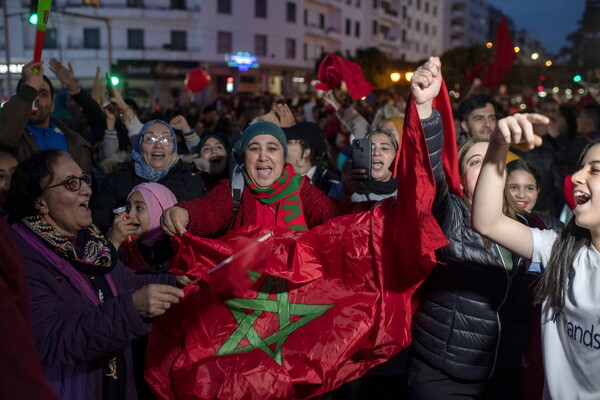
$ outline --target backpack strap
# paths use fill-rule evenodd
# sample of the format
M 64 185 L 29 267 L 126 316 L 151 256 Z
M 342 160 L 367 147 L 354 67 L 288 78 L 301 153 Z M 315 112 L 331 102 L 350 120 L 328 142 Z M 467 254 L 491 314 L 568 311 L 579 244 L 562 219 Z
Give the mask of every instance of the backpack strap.
M 233 171 L 231 178 L 231 189 L 233 204 L 233 211 L 228 226 L 228 230 L 233 229 L 242 199 L 242 193 L 245 185 L 241 167 L 240 165 L 236 165 Z

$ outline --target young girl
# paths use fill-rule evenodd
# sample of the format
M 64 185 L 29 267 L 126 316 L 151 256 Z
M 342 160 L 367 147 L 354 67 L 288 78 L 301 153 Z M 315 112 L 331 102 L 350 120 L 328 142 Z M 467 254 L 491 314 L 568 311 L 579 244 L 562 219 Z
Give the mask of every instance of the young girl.
M 522 225 L 505 216 L 502 211 L 502 194 L 504 186 L 505 159 L 510 143 L 527 142 L 530 147 L 541 144 L 541 139 L 533 134 L 532 123 L 549 123 L 548 118 L 536 114 L 511 116 L 500 121 L 493 135 L 481 171 L 474 198 L 472 223 L 475 229 L 491 240 L 522 256 L 545 265 L 545 272 L 537 291 L 537 300 L 543 303 L 541 323 L 545 376 L 545 398 L 560 399 L 598 398 L 600 394 L 600 321 L 600 275 L 597 271 L 600 265 L 600 207 L 597 203 L 600 196 L 600 142 L 592 142 L 584 149 L 578 164 L 578 170 L 572 177 L 576 206 L 574 216 L 560 235 L 552 230 L 542 231 Z
M 109 239 L 118 250 L 127 236 L 132 235 L 136 236 L 138 246 L 143 257 L 150 267 L 149 273 L 167 272 L 166 264 L 173 254 L 169 239 L 160 227 L 160 218 L 164 210 L 176 204 L 177 200 L 171 191 L 163 185 L 156 183 L 143 183 L 134 187 L 127 199 L 127 213 L 121 213 L 115 217 Z
M 517 159 L 507 164 L 507 175 L 506 186 L 517 207 L 522 208 L 526 213 L 529 225 L 543 229 L 553 229 L 561 231 L 565 226 L 557 219 L 533 210 L 537 201 L 541 186 L 541 177 L 536 168 L 528 161 L 524 159 Z

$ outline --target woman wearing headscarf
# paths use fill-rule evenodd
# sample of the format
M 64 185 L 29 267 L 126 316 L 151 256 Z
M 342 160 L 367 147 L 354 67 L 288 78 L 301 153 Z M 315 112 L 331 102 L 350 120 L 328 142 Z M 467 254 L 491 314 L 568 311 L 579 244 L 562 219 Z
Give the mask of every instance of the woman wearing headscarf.
M 328 193 L 332 186 L 340 182 L 340 178 L 334 171 L 335 167 L 322 130 L 316 123 L 308 122 L 300 122 L 290 127 L 283 129 L 287 138 L 287 142 L 288 152 L 286 161 L 292 165 L 295 173 L 308 176 L 310 182 L 325 192 Z
M 120 164 L 117 170 L 107 176 L 102 187 L 93 197 L 90 204 L 92 210 L 94 222 L 102 231 L 107 231 L 113 220 L 112 209 L 124 206 L 127 198 L 133 187 L 144 182 L 154 182 L 162 184 L 171 190 L 178 201 L 190 200 L 202 196 L 206 191 L 203 180 L 193 165 L 180 160 L 177 151 L 177 143 L 174 131 L 169 124 L 160 120 L 153 120 L 146 123 L 141 129 L 135 146 L 131 154 L 132 161 Z
M 243 225 L 279 226 L 295 230 L 307 230 L 337 216 L 367 210 L 373 202 L 361 203 L 341 202 L 327 196 L 319 189 L 307 183 L 305 177 L 294 173 L 292 165 L 285 163 L 287 152 L 287 139 L 281 128 L 271 122 L 257 122 L 244 130 L 234 149 L 235 160 L 242 164 L 244 185 L 240 202 L 235 212 L 230 180 L 223 181 L 202 198 L 180 203 L 165 212 L 162 218 L 163 229 L 170 235 L 181 235 L 187 230 L 197 236 L 218 236 L 233 228 Z
M 146 272 L 152 273 L 167 272 L 169 260 L 173 254 L 170 241 L 160 226 L 160 218 L 163 212 L 177 203 L 175 196 L 167 187 L 157 183 L 142 183 L 133 188 L 127 199 L 126 212 L 118 214 L 115 218 L 109 239 L 117 249 L 130 234 L 136 237 L 136 245 L 149 268 Z
M 220 180 L 229 178 L 229 170 L 228 147 L 223 138 L 215 134 L 207 133 L 202 136 L 197 147 L 197 156 L 191 160 L 201 172 L 206 187 L 210 189 L 218 184 Z
M 91 196 L 91 177 L 83 172 L 67 153 L 53 149 L 39 152 L 21 162 L 15 171 L 6 204 L 8 217 L 24 267 L 30 296 L 34 341 L 41 356 L 47 378 L 60 399 L 137 399 L 133 376 L 130 342 L 150 331 L 148 319 L 162 314 L 183 296 L 183 291 L 174 287 L 177 278 L 169 274 L 135 276 L 120 262 L 115 248 L 92 223 L 89 201 Z

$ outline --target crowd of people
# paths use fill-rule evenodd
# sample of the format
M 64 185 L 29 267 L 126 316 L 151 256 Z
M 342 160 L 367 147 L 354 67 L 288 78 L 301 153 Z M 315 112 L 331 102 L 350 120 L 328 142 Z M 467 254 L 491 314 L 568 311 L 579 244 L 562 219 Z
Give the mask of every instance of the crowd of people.
M 52 58 L 48 65 L 65 89 L 57 95 L 41 61 L 24 65 L 16 94 L 0 110 L 0 196 L 2 263 L 0 285 L 8 329 L 1 335 L 3 360 L 16 360 L 13 368 L 0 368 L 0 398 L 115 399 L 155 398 L 143 379 L 145 337 L 151 330 L 153 318 L 165 313 L 185 295 L 182 289 L 195 277 L 169 274 L 169 260 L 174 254 L 169 237 L 186 233 L 215 239 L 243 225 L 271 226 L 306 232 L 335 217 L 368 210 L 405 189 L 390 169 L 402 148 L 405 98 L 380 95 L 354 102 L 344 91 L 330 91 L 321 96 L 298 94 L 289 100 L 273 95 L 222 97 L 203 107 L 194 104 L 160 111 L 142 109 L 115 89 L 111 97 L 101 91 L 100 73 L 91 91 L 79 87 L 73 69 Z M 454 104 L 461 194 L 448 186 L 442 154 L 447 127 L 432 104 L 441 87 L 441 63 L 433 56 L 415 72 L 411 85 L 428 148 L 436 189 L 432 212 L 450 244 L 436 252 L 436 267 L 423 284 L 412 322 L 412 345 L 385 363 L 323 397 L 335 399 L 390 398 L 401 399 L 543 399 L 600 398 L 598 370 L 600 291 L 596 291 L 600 224 L 594 205 L 599 171 L 600 104 L 579 105 L 548 97 L 528 105 L 526 112 L 512 114 L 494 94 L 476 93 Z M 370 139 L 370 170 L 352 167 L 353 139 Z M 60 108 L 67 100 L 77 105 Z

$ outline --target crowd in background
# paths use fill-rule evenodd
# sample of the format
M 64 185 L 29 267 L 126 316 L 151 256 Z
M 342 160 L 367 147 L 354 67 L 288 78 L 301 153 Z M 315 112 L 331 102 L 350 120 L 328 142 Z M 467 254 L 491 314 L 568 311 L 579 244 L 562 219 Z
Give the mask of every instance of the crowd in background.
M 33 362 L 18 362 L 15 371 L 29 371 L 31 384 L 16 386 L 14 393 L 31 390 L 30 398 L 53 398 L 52 389 L 63 398 L 135 398 L 153 398 L 142 377 L 145 340 L 151 318 L 168 311 L 190 278 L 168 274 L 168 260 L 173 256 L 169 236 L 188 230 L 200 236 L 218 237 L 241 224 L 269 224 L 300 230 L 310 229 L 335 216 L 367 210 L 377 201 L 397 195 L 399 181 L 389 171 L 401 146 L 407 93 L 376 93 L 357 101 L 342 91 L 292 94 L 288 97 L 268 93 L 219 96 L 207 104 L 186 103 L 144 109 L 115 89 L 109 97 L 99 73 L 93 88 L 80 88 L 75 71 L 54 59 L 47 64 L 63 88 L 56 88 L 46 75 L 46 63 L 25 64 L 16 94 L 0 110 L 0 209 L 13 234 L 2 231 L 2 243 L 13 239 L 23 257 L 12 257 L 6 265 L 24 264 L 25 275 L 6 279 L 21 301 L 29 302 L 11 317 L 16 331 L 28 332 L 28 308 L 33 319 L 33 334 L 19 335 L 25 346 L 34 342 L 45 370 Z M 507 399 L 541 398 L 544 387 L 540 338 L 540 309 L 533 290 L 545 267 L 503 241 L 483 237 L 472 228 L 473 195 L 490 139 L 496 136 L 498 121 L 518 112 L 539 113 L 549 119 L 533 127 L 541 142 L 532 150 L 512 141 L 506 151 L 507 177 L 500 206 L 502 214 L 526 227 L 561 232 L 570 220 L 575 202 L 570 175 L 580 167 L 579 154 L 600 135 L 600 107 L 591 96 L 569 101 L 555 97 L 521 99 L 525 107 L 514 106 L 505 92 L 487 94 L 476 81 L 466 97 L 453 102 L 462 196 L 450 193 L 442 166 L 443 129 L 439 113 L 420 114 L 438 190 L 433 212 L 451 244 L 438 252 L 439 264 L 423 286 L 421 304 L 413 320 L 413 346 L 363 377 L 324 396 L 339 399 L 394 398 L 429 399 L 460 393 L 464 398 Z M 352 168 L 352 139 L 371 139 L 371 170 Z M 274 203 L 285 207 L 290 196 L 302 200 L 303 214 L 293 221 L 270 215 Z M 430 62 L 420 69 L 436 74 L 440 67 Z M 29 284 L 29 296 L 22 291 L 23 281 Z M 298 179 L 278 180 L 287 174 Z M 62 307 L 66 302 L 72 306 L 67 313 Z M 64 279 L 75 283 L 66 289 Z M 304 186 L 303 175 L 312 183 Z

